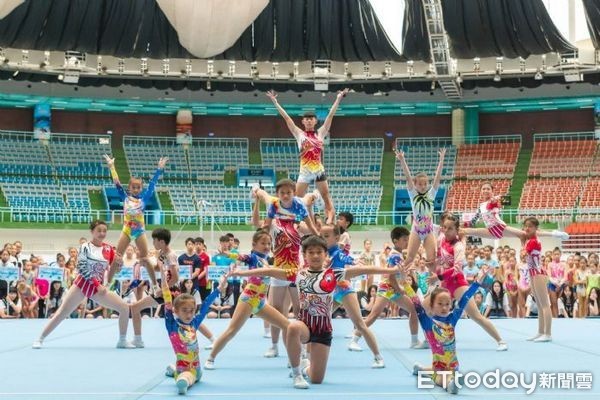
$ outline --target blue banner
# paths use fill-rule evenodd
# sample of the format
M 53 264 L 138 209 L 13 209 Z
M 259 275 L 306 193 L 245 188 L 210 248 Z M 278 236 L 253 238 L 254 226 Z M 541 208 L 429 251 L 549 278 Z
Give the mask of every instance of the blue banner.
M 0 280 L 9 281 L 17 281 L 19 278 L 19 268 L 13 267 L 4 267 L 0 268 Z
M 47 280 L 51 282 L 54 281 L 58 281 L 63 282 L 64 280 L 65 270 L 59 267 L 41 266 L 38 269 L 38 274 L 37 278 Z
M 119 272 L 115 274 L 115 278 L 114 279 L 118 281 L 133 280 L 133 267 L 122 267 Z
M 51 109 L 49 103 L 40 103 L 35 105 L 34 110 L 33 117 L 34 121 L 33 125 L 34 131 L 34 138 L 42 140 L 49 140 L 51 131 Z
M 230 268 L 230 266 L 225 266 L 211 265 L 209 266 L 208 275 L 208 279 L 211 281 L 219 281 L 222 276 L 229 272 Z
M 192 270 L 191 265 L 179 265 L 179 280 L 181 281 L 189 279 L 191 279 L 192 273 L 191 268 Z

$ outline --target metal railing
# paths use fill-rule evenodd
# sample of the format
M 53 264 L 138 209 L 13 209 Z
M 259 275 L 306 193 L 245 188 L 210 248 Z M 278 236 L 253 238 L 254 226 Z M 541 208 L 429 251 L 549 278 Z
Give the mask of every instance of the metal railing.
M 10 222 L 35 222 L 63 224 L 68 223 L 86 223 L 94 219 L 101 219 L 112 224 L 123 223 L 123 210 L 87 210 L 83 211 L 63 209 L 13 208 L 5 207 L 0 209 L 0 224 Z M 246 225 L 250 219 L 250 212 L 215 211 L 208 209 L 202 213 L 195 211 L 173 211 L 157 210 L 145 212 L 146 221 L 154 221 L 154 224 L 175 225 L 188 224 L 195 225 L 216 223 L 221 224 Z M 511 224 L 518 224 L 527 216 L 536 216 L 543 219 L 539 222 L 553 222 L 564 224 L 571 222 L 576 214 L 576 209 L 562 210 L 551 209 L 547 210 L 532 210 L 528 213 L 515 209 L 507 209 L 502 211 L 502 217 L 505 222 Z M 411 212 L 400 212 L 386 211 L 373 213 L 355 213 L 355 225 L 394 225 L 410 223 Z M 472 213 L 476 210 L 463 210 L 461 211 L 453 211 L 457 214 Z M 442 212 L 435 212 L 434 217 L 437 222 Z M 597 211 L 600 217 L 600 210 Z

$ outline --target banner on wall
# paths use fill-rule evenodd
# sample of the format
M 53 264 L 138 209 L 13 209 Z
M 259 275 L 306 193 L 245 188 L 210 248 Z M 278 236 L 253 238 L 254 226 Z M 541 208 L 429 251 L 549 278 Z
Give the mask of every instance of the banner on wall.
M 177 112 L 176 121 L 176 140 L 178 144 L 189 145 L 192 143 L 192 122 L 193 120 L 192 111 L 188 109 L 184 109 Z
M 35 105 L 34 109 L 33 118 L 34 138 L 41 140 L 49 140 L 51 132 L 51 109 L 49 103 L 40 103 Z
M 594 111 L 595 127 L 595 138 L 599 140 L 600 140 L 600 101 L 599 101 L 595 103 Z

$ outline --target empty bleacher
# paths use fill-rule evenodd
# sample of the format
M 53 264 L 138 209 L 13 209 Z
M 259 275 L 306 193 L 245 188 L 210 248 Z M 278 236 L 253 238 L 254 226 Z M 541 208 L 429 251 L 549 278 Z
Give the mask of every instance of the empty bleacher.
M 109 173 L 103 158 L 104 154 L 112 154 L 111 145 L 111 137 L 107 135 L 98 135 L 56 134 L 52 134 L 49 148 L 50 154 L 58 176 L 67 178 L 76 177 L 108 177 Z
M 599 188 L 597 182 L 594 178 L 587 179 L 591 175 L 597 175 L 594 171 L 593 166 L 598 153 L 598 146 L 592 132 L 576 132 L 572 133 L 544 134 L 534 134 L 534 146 L 531 163 L 528 172 L 528 179 L 525 184 L 519 206 L 519 216 L 533 215 L 539 217 L 543 221 L 571 221 L 574 209 L 579 205 L 578 220 L 584 220 L 594 215 L 599 215 L 600 200 L 595 191 Z
M 123 136 L 123 145 L 130 170 L 133 176 L 151 177 L 156 168 L 157 163 L 160 157 L 169 157 L 169 162 L 164 174 L 163 179 L 190 179 L 189 172 L 192 173 L 192 180 L 222 180 L 226 169 L 234 170 L 239 167 L 248 165 L 248 140 L 235 138 L 226 139 L 208 138 L 195 138 L 188 148 L 189 160 L 191 171 L 188 168 L 184 147 L 176 143 L 176 139 L 172 137 Z
M 571 237 L 567 240 L 562 242 L 562 246 L 565 251 L 586 253 L 593 252 L 597 252 L 600 247 L 600 222 L 596 221 L 591 222 L 578 222 L 568 225 L 565 230 Z
M 250 191 L 248 188 L 236 187 L 225 187 L 215 182 L 212 184 L 195 184 L 192 188 L 189 184 L 175 183 L 166 183 L 162 185 L 160 190 L 168 190 L 175 211 L 177 223 L 196 223 L 202 213 L 205 220 L 209 220 L 214 216 L 215 223 L 224 224 L 245 224 L 250 218 L 252 210 L 252 202 L 250 198 Z M 199 207 L 195 202 L 203 201 L 209 204 L 207 208 Z
M 457 153 L 454 174 L 455 178 L 482 179 L 512 179 L 521 146 L 521 135 L 505 135 L 507 136 L 485 137 L 479 137 L 479 144 L 467 144 L 459 146 Z
M 528 172 L 528 176 L 533 177 L 551 177 L 586 176 L 590 173 L 594 158 L 598 150 L 598 143 L 594 138 L 592 133 L 571 133 L 567 134 L 538 134 L 534 135 L 534 146 L 531 163 Z

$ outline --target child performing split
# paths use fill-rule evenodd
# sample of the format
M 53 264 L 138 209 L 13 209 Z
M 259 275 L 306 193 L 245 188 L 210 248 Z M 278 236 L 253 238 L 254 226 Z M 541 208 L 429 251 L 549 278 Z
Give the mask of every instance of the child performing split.
M 258 276 L 250 276 L 246 286 L 235 309 L 232 319 L 227 329 L 216 340 L 210 355 L 205 364 L 205 369 L 210 370 L 214 369 L 214 361 L 217 356 L 242 327 L 249 317 L 255 315 L 282 329 L 284 336 L 289 323 L 288 319 L 270 305 L 266 303 L 266 294 L 268 287 L 268 279 Z M 252 242 L 252 251 L 250 255 L 239 255 L 237 259 L 249 265 L 249 272 L 268 266 L 267 257 L 271 247 L 271 237 L 267 230 L 259 230 L 253 235 Z
M 210 306 L 219 294 L 219 290 L 214 290 L 204 301 L 196 315 L 197 306 L 194 297 L 188 294 L 181 294 L 173 301 L 168 282 L 169 271 L 165 268 L 161 268 L 162 280 L 162 294 L 164 299 L 165 315 L 165 323 L 171 344 L 176 355 L 176 364 L 167 366 L 165 375 L 175 378 L 179 394 L 186 394 L 189 387 L 199 381 L 202 375 L 199 357 L 199 349 L 196 332 L 208 312 Z
M 453 299 L 448 290 L 444 288 L 435 288 L 429 297 L 429 306 L 432 316 L 427 314 L 419 299 L 408 282 L 404 281 L 403 287 L 415 306 L 419 320 L 432 351 L 433 363 L 431 367 L 425 367 L 415 362 L 413 370 L 414 376 L 428 372 L 432 373 L 431 378 L 435 384 L 442 387 L 452 394 L 457 394 L 459 387 L 454 378 L 454 372 L 458 370 L 458 361 L 456 356 L 455 327 L 469 301 L 479 288 L 481 282 L 487 273 L 487 266 L 478 275 L 478 281 L 473 283 L 467 291 L 463 293 L 458 302 L 458 306 L 450 312 Z M 409 272 L 407 267 L 404 272 Z

